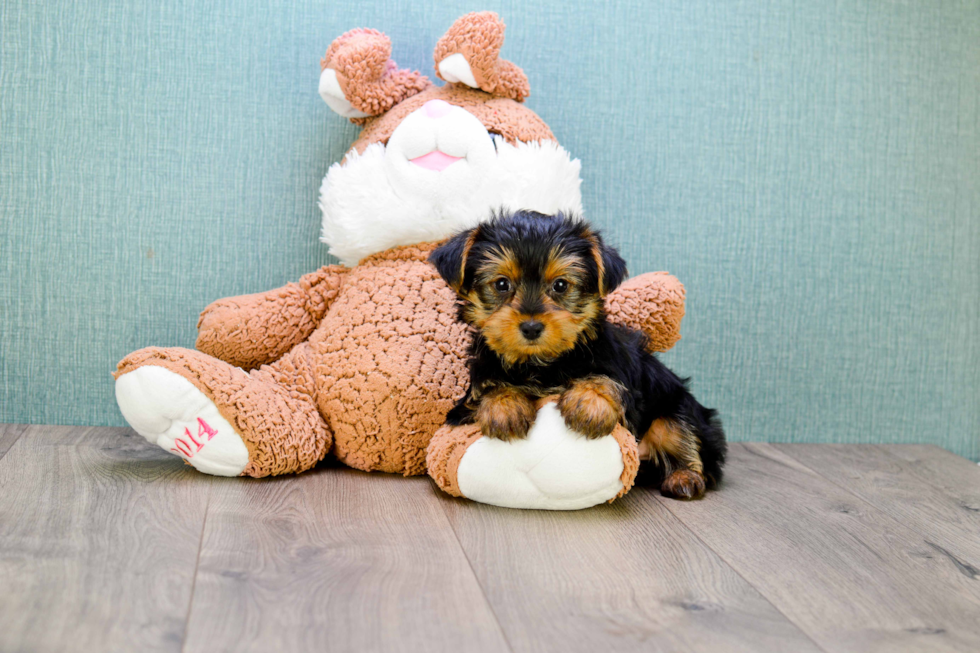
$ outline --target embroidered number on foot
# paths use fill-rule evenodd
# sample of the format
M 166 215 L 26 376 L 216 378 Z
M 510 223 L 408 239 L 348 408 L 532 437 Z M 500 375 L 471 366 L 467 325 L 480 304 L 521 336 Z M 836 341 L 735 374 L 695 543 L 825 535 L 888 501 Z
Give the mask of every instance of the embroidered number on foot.
M 180 455 L 191 458 L 204 447 L 205 444 L 213 438 L 217 434 L 217 430 L 213 428 L 202 418 L 197 417 L 198 427 L 197 439 L 196 440 L 187 427 L 184 430 L 185 438 L 175 438 L 174 445 L 170 450 Z

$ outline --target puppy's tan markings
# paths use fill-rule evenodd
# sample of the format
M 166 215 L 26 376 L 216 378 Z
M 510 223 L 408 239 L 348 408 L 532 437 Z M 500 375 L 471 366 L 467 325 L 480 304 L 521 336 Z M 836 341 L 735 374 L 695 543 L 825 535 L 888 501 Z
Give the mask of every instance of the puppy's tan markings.
M 593 375 L 575 381 L 570 388 L 563 393 L 558 403 L 559 410 L 567 426 L 571 429 L 582 433 L 592 440 L 610 434 L 617 424 L 624 421 L 624 411 L 621 398 L 625 389 L 607 376 Z
M 639 455 L 641 459 L 657 460 L 665 469 L 665 477 L 660 490 L 666 496 L 684 500 L 700 499 L 704 494 L 706 482 L 703 473 L 703 465 L 700 457 L 698 439 L 691 429 L 681 421 L 668 419 L 656 419 L 639 443 Z M 678 469 L 671 471 L 672 461 L 676 461 Z
M 490 282 L 501 276 L 505 277 L 513 283 L 520 278 L 521 270 L 519 263 L 513 251 L 508 248 L 502 248 L 487 253 L 485 260 L 480 266 L 477 271 L 478 276 L 485 281 Z
M 531 360 L 549 361 L 574 348 L 582 337 L 593 337 L 595 328 L 595 319 L 601 310 L 598 303 L 585 304 L 579 313 L 573 313 L 545 301 L 545 312 L 534 315 L 546 328 L 536 341 L 527 341 L 519 331 L 520 324 L 531 317 L 522 313 L 508 304 L 489 314 L 480 309 L 466 307 L 464 316 L 481 329 L 488 345 L 506 365 L 513 365 Z
M 475 415 L 475 420 L 481 427 L 482 433 L 486 436 L 504 440 L 520 439 L 525 437 L 534 421 L 536 413 L 534 403 L 525 393 L 512 386 L 504 386 L 493 390 L 482 396 Z
M 651 425 L 639 443 L 639 455 L 641 459 L 659 460 L 664 463 L 667 455 L 677 460 L 681 468 L 688 469 L 699 474 L 703 473 L 703 467 L 700 457 L 698 439 L 689 426 L 679 420 L 671 419 L 657 419 Z
M 549 256 L 543 272 L 543 277 L 546 285 L 549 285 L 555 280 L 559 278 L 565 278 L 571 281 L 581 281 L 586 273 L 586 269 L 578 258 L 565 254 L 561 248 L 555 247 L 549 252 Z

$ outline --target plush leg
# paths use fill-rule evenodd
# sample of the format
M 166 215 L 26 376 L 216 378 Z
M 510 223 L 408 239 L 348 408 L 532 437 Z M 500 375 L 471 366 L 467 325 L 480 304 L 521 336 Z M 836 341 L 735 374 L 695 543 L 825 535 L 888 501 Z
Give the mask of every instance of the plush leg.
M 324 421 L 317 411 L 313 397 L 313 378 L 305 344 L 301 344 L 276 363 L 247 372 L 197 351 L 178 348 L 148 348 L 134 352 L 121 361 L 115 374 L 117 401 L 124 416 L 134 429 L 149 441 L 176 455 L 204 473 L 227 476 L 242 475 L 256 477 L 306 471 L 324 457 L 332 444 L 332 437 Z
M 427 464 L 429 474 L 441 489 L 452 495 L 503 507 L 566 510 L 586 508 L 622 496 L 632 487 L 639 464 L 635 438 L 620 425 L 609 435 L 592 439 L 568 429 L 553 400 L 539 403 L 537 416 L 526 438 L 507 441 L 482 436 L 479 425 L 443 426 L 433 437 L 428 447 Z

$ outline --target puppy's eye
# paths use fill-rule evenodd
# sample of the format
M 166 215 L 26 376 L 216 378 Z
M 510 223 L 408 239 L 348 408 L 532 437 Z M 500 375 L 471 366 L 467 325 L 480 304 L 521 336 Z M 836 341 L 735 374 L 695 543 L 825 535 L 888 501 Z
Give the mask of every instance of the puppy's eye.
M 555 293 L 562 294 L 567 290 L 569 285 L 567 281 L 563 279 L 558 279 L 554 281 L 552 288 Z
M 494 288 L 497 292 L 501 293 L 505 293 L 509 291 L 511 286 L 509 280 L 502 277 L 497 279 L 494 283 Z

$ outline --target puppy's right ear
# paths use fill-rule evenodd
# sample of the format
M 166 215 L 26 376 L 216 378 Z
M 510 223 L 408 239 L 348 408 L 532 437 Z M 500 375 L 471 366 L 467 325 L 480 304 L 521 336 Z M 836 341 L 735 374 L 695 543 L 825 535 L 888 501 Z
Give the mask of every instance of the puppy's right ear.
M 428 260 L 434 266 L 441 276 L 458 294 L 465 291 L 464 284 L 467 259 L 479 233 L 479 226 L 459 233 L 437 248 L 431 253 Z

